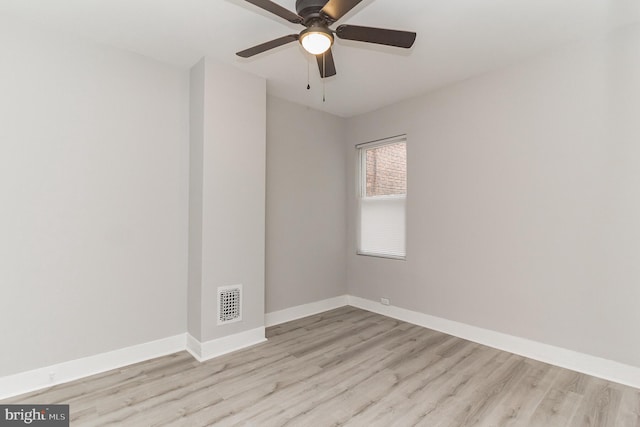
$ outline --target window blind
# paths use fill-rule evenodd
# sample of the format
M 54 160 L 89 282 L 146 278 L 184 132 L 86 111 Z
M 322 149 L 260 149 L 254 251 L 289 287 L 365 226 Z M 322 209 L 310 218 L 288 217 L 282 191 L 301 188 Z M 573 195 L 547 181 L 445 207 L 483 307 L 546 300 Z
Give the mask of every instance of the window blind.
M 406 254 L 406 226 L 405 221 L 407 184 L 406 161 L 406 140 L 402 138 L 397 138 L 391 141 L 379 142 L 359 146 L 359 230 L 358 253 L 364 255 L 369 255 L 396 258 L 404 258 Z

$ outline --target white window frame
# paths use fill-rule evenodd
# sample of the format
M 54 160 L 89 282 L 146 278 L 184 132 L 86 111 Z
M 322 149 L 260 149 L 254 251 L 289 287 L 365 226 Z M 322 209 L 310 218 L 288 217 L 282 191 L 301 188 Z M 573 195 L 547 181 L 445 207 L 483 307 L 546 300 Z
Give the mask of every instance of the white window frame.
M 408 180 L 407 183 L 407 194 L 401 195 L 371 196 L 366 197 L 366 150 L 383 146 L 403 142 L 408 150 L 407 134 L 401 135 L 356 145 L 356 188 L 357 210 L 357 230 L 356 255 L 399 260 L 406 260 L 407 245 L 406 242 L 407 233 L 406 202 L 408 191 Z M 368 252 L 361 250 L 361 237 L 362 203 L 362 199 L 387 200 L 400 200 L 404 201 L 404 255 L 400 256 L 392 254 Z

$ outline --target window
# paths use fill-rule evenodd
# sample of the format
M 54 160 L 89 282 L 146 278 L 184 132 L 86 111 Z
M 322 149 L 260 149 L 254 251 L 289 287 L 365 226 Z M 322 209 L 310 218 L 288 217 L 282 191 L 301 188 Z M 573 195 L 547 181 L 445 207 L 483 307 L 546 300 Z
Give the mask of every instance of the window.
M 405 211 L 407 188 L 406 148 L 406 137 L 399 137 L 382 141 L 357 146 L 359 165 L 358 177 L 359 221 L 358 246 L 358 254 L 400 259 L 405 259 L 406 254 L 405 239 Z

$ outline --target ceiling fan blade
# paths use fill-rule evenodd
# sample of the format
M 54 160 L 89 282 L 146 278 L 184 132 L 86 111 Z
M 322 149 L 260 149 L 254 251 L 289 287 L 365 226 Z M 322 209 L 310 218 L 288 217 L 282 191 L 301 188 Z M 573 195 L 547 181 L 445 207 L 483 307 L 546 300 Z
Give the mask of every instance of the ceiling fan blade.
M 329 0 L 325 5 L 321 11 L 322 13 L 331 18 L 334 22 L 338 20 L 346 14 L 358 4 L 363 0 Z
M 253 56 L 294 41 L 298 40 L 299 36 L 298 34 L 293 34 L 285 36 L 261 44 L 242 51 L 236 53 L 236 55 L 244 58 L 248 58 Z
M 253 4 L 286 20 L 293 23 L 301 23 L 304 21 L 301 17 L 285 8 L 269 0 L 244 0 L 249 3 Z
M 404 48 L 409 48 L 414 44 L 416 37 L 416 33 L 403 31 L 376 28 L 350 25 L 340 25 L 336 30 L 337 36 L 342 39 L 373 43 Z
M 320 73 L 322 78 L 329 77 L 336 75 L 336 71 L 335 64 L 331 48 L 324 53 L 325 54 L 316 55 L 316 57 Z

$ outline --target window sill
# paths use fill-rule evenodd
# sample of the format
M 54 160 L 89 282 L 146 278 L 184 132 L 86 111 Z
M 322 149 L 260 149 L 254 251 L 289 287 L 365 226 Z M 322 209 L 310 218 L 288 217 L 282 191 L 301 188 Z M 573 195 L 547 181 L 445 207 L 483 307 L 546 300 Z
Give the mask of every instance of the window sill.
M 355 255 L 377 258 L 389 259 L 394 260 L 399 260 L 406 261 L 406 255 L 404 256 L 400 256 L 385 254 L 367 253 L 358 251 Z

